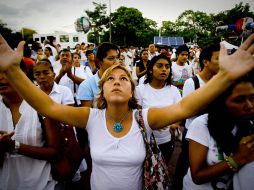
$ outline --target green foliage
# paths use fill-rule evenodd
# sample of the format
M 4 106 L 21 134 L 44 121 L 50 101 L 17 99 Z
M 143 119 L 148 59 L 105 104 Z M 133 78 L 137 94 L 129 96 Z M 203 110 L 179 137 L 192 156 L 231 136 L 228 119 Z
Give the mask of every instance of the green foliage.
M 140 46 L 143 44 L 146 44 L 153 41 L 153 37 L 156 33 L 156 22 L 153 21 L 149 19 L 144 18 L 139 10 L 134 8 L 121 7 L 116 10 L 116 12 L 112 14 L 112 23 L 114 27 L 113 27 L 112 31 L 114 35 L 113 42 L 114 42 L 122 46 L 127 46 L 131 45 Z
M 93 2 L 95 9 L 94 11 L 85 10 L 85 12 L 87 15 L 91 23 L 92 27 L 92 33 L 91 31 L 88 35 L 88 41 L 92 42 L 97 44 L 101 42 L 101 36 L 109 26 L 109 16 L 107 16 L 107 12 L 106 11 L 107 7 L 106 4 L 102 4 Z
M 184 37 L 185 42 L 196 42 L 201 46 L 205 46 L 208 44 L 218 40 L 218 38 L 232 35 L 233 31 L 227 31 L 221 34 L 221 36 L 216 35 L 215 30 L 217 26 L 225 25 L 234 23 L 239 19 L 245 17 L 250 17 L 254 18 L 254 13 L 250 12 L 250 8 L 249 4 L 243 5 L 242 2 L 235 5 L 235 7 L 229 10 L 226 10 L 217 14 L 209 14 L 199 11 L 187 10 L 180 14 L 176 21 L 177 22 L 163 21 L 161 29 L 159 29 L 156 22 L 150 19 L 144 18 L 141 12 L 137 9 L 133 8 L 121 7 L 111 14 L 111 20 L 112 42 L 121 46 L 126 46 L 130 45 L 146 47 L 149 43 L 152 43 L 154 36 L 158 36 L 160 31 L 162 36 L 180 36 Z M 109 41 L 109 17 L 106 13 L 107 5 L 103 4 L 94 3 L 95 7 L 95 11 L 85 11 L 93 24 L 93 32 L 90 32 L 88 36 L 89 41 L 97 43 L 99 42 L 99 32 L 101 41 Z

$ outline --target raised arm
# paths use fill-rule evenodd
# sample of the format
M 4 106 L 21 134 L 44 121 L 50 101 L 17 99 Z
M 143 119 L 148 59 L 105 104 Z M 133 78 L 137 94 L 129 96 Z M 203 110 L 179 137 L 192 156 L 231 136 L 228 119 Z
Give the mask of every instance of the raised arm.
M 22 58 L 23 52 L 24 42 L 20 42 L 18 46 L 16 51 L 12 50 L 2 36 L 0 34 L 0 71 L 5 73 L 6 77 L 9 82 L 21 95 L 28 103 L 42 115 L 78 127 L 85 127 L 88 119 L 89 113 L 89 108 L 77 108 L 63 105 L 55 103 L 48 95 L 34 85 L 19 68 L 19 64 Z
M 179 103 L 174 105 L 161 108 L 150 108 L 148 114 L 148 121 L 150 126 L 154 129 L 161 128 L 190 117 L 195 115 L 198 113 L 229 87 L 235 80 L 254 69 L 254 34 L 253 34 L 247 38 L 247 39 L 234 54 L 228 55 L 225 47 L 222 44 L 219 58 L 220 66 L 220 70 L 207 84 L 190 94 L 184 98 Z

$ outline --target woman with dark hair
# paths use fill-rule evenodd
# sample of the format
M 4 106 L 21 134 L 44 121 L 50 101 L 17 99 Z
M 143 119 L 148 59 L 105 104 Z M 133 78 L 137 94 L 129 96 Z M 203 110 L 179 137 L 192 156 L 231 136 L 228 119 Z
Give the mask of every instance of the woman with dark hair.
M 48 59 L 54 68 L 55 62 L 55 58 L 53 57 L 53 53 L 51 47 L 47 47 L 49 46 L 45 47 L 44 52 L 44 53 L 46 57 L 46 59 Z
M 149 65 L 150 60 L 147 58 L 149 58 L 148 55 L 148 50 L 145 50 L 145 49 L 141 51 L 140 56 L 140 60 L 138 61 L 136 61 L 136 75 L 138 78 L 138 80 L 143 76 L 146 74 L 147 68 L 148 63 Z
M 213 102 L 209 108 L 208 114 L 203 115 L 194 120 L 190 125 L 186 138 L 189 138 L 189 153 L 190 167 L 188 172 L 184 179 L 184 189 L 209 189 L 232 189 L 232 175 L 240 170 L 242 166 L 254 160 L 254 155 L 253 148 L 251 148 L 252 142 L 249 145 L 248 141 L 249 135 L 254 136 L 254 82 L 253 73 L 248 76 L 244 77 L 237 81 L 224 93 Z M 251 181 L 245 180 L 245 184 L 252 183 Z
M 45 59 L 42 59 L 36 63 L 33 69 L 33 76 L 40 88 L 42 90 L 47 94 L 55 101 L 61 104 L 68 105 L 74 105 L 74 98 L 71 91 L 68 87 L 64 86 L 58 84 L 54 81 L 55 75 L 53 68 L 49 60 Z
M 41 114 L 59 121 L 81 128 L 85 128 L 88 133 L 92 160 L 91 189 L 96 190 L 102 189 L 106 190 L 117 189 L 127 190 L 132 189 L 139 190 L 143 189 L 143 165 L 146 154 L 145 144 L 138 123 L 135 119 L 135 115 L 137 107 L 137 102 L 135 96 L 135 85 L 130 72 L 123 66 L 117 64 L 110 67 L 104 72 L 99 83 L 100 89 L 98 104 L 98 108 L 80 107 L 74 107 L 58 104 L 50 98 L 30 81 L 19 68 L 18 66 L 22 56 L 24 42 L 20 42 L 16 51 L 11 49 L 0 34 L 0 71 L 4 72 L 7 79 L 10 83 L 29 104 Z M 175 104 L 158 108 L 150 108 L 141 110 L 148 139 L 150 139 L 152 130 L 161 129 L 174 123 L 197 114 L 223 92 L 236 80 L 254 68 L 254 34 L 252 34 L 233 55 L 228 55 L 224 46 L 222 44 L 220 55 L 220 71 L 205 85 Z M 112 61 L 119 57 L 116 55 L 107 58 Z M 250 149 L 253 155 L 254 150 Z M 107 55 L 108 51 L 103 52 Z
M 171 79 L 172 75 L 171 68 L 171 62 L 166 55 L 161 54 L 152 58 L 151 62 L 148 64 L 147 69 L 146 80 L 145 78 L 144 84 L 137 85 L 136 91 L 138 102 L 143 108 L 156 107 L 161 107 L 170 105 L 175 104 L 181 100 L 181 96 L 179 91 L 176 87 L 171 85 Z M 174 139 L 172 139 L 171 132 L 176 128 L 180 127 L 179 123 L 176 123 L 162 129 L 153 131 L 155 137 L 164 158 L 167 164 L 169 162 L 171 155 L 174 149 Z

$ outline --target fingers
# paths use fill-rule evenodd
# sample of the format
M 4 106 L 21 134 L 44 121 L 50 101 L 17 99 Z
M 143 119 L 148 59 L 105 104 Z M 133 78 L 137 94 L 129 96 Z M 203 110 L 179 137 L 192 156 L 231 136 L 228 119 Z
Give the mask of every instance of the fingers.
M 2 140 L 2 142 L 10 139 L 14 134 L 14 132 L 10 132 L 12 133 L 6 133 L 1 135 L 0 138 L 0 143 Z
M 254 141 L 248 143 L 245 145 L 249 148 L 253 148 L 254 144 Z
M 254 53 L 254 42 L 248 49 L 247 51 L 251 54 L 253 55 Z
M 247 136 L 242 138 L 240 142 L 240 144 L 246 144 L 254 140 L 254 134 Z
M 249 36 L 240 47 L 240 49 L 247 50 L 248 50 L 248 49 L 252 44 L 254 41 L 254 34 L 253 34 Z
M 222 42 L 221 44 L 220 42 L 220 54 L 219 52 L 220 56 L 219 54 L 220 57 L 224 55 L 228 55 L 227 50 Z
M 21 41 L 21 43 L 20 41 L 17 48 L 17 52 L 22 54 L 23 56 L 24 44 L 25 46 L 25 41 Z
M 7 44 L 6 40 L 5 40 L 1 34 L 0 35 L 0 44 Z
M 240 144 L 242 144 L 246 145 L 246 147 L 250 149 L 254 149 L 254 134 L 252 134 L 252 135 L 244 137 L 241 139 Z

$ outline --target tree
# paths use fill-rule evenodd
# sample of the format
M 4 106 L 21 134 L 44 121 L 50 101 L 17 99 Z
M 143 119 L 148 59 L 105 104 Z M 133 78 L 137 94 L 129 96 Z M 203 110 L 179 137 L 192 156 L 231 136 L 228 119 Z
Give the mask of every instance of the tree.
M 197 41 L 197 39 L 202 40 L 203 38 L 207 38 L 211 34 L 214 27 L 210 16 L 203 12 L 198 11 L 194 12 L 193 10 L 187 10 L 181 14 L 176 21 L 175 26 L 178 31 L 185 39 L 185 41 Z
M 125 46 L 133 45 L 136 46 L 140 46 L 144 44 L 146 44 L 152 41 L 153 37 L 156 33 L 156 23 L 153 21 L 149 19 L 143 18 L 142 14 L 139 10 L 134 8 L 121 7 L 116 10 L 116 12 L 112 13 L 112 36 L 114 36 L 113 41 L 114 42 L 120 45 Z
M 92 42 L 97 44 L 101 42 L 101 36 L 103 36 L 103 34 L 107 29 L 109 26 L 109 15 L 108 17 L 106 11 L 107 7 L 106 4 L 102 4 L 94 2 L 93 3 L 96 9 L 93 11 L 85 10 L 85 12 L 91 22 L 92 27 L 93 31 L 88 34 L 88 41 Z
M 215 15 L 211 15 L 211 16 L 216 29 L 217 26 L 229 25 L 230 24 L 235 24 L 239 19 L 247 17 L 250 17 L 254 19 L 254 13 L 250 11 L 250 6 L 248 3 L 244 5 L 243 4 L 241 1 L 240 3 L 235 5 L 235 7 L 229 10 L 223 11 Z M 218 37 L 225 38 L 230 42 L 236 44 L 236 45 L 240 45 L 241 41 L 241 32 L 237 32 L 233 30 L 227 30 L 223 31 L 219 31 L 221 32 L 217 33 Z M 234 41 L 230 41 L 229 37 L 231 38 L 231 40 L 235 39 Z

